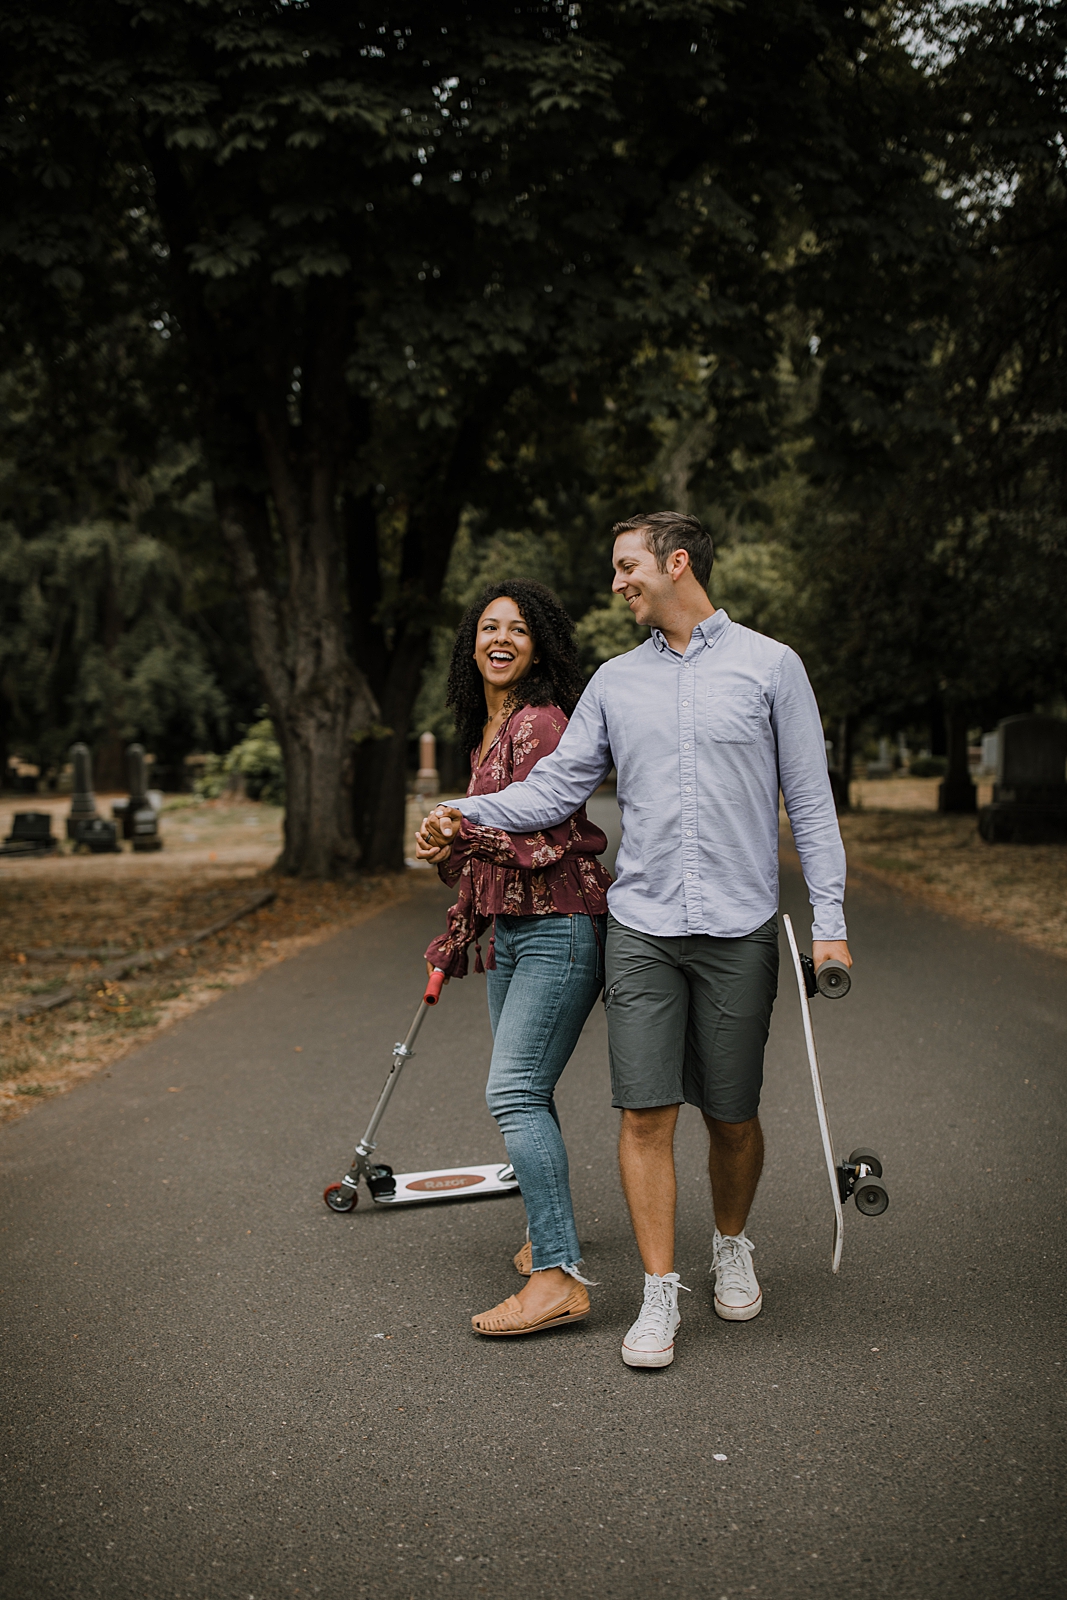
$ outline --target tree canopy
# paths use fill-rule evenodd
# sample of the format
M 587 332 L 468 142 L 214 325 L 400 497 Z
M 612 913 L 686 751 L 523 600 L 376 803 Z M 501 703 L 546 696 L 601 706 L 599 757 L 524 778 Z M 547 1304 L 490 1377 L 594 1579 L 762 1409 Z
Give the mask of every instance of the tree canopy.
M 597 607 L 583 633 L 591 661 L 618 637 L 599 574 L 612 513 L 667 497 L 748 534 L 749 556 L 731 562 L 750 595 L 788 590 L 787 627 L 816 646 L 814 665 L 838 711 L 865 709 L 888 692 L 909 703 L 975 671 L 984 611 L 930 571 L 977 573 L 996 596 L 1058 535 L 1028 507 L 1062 492 L 1048 449 L 1059 395 L 1052 371 L 1055 231 L 1062 219 L 1062 80 L 1053 63 L 1062 25 L 1049 6 L 1023 4 L 866 13 L 836 0 L 666 0 L 351 6 L 279 0 L 11 0 L 0 21 L 8 63 L 0 192 L 0 366 L 40 397 L 41 451 L 26 428 L 12 447 L 3 582 L 25 628 L 33 565 L 84 545 L 88 526 L 116 572 L 156 549 L 167 618 L 127 602 L 125 677 L 98 696 L 146 730 L 137 684 L 154 682 L 133 639 L 162 634 L 188 665 L 170 720 L 199 738 L 227 712 L 218 688 L 246 640 L 286 763 L 286 870 L 315 873 L 399 861 L 407 731 L 428 663 L 463 585 L 445 585 L 460 529 L 473 544 L 511 530 L 551 554 L 576 615 Z M 213 573 L 201 484 L 243 609 L 225 647 L 201 628 L 189 572 Z M 105 737 L 69 673 L 51 720 Z M 50 487 L 49 455 L 60 455 L 72 487 L 57 500 Z M 24 704 L 25 678 L 8 662 L 6 705 Z M 1051 226 L 1038 271 L 1023 242 Z M 951 667 L 947 614 L 967 633 Z M 990 499 L 1010 478 L 1027 506 Z M 794 516 L 774 522 L 790 473 Z M 83 678 L 93 652 L 72 642 Z M 1025 648 L 1014 681 L 1034 679 Z M 930 627 L 946 645 L 933 667 Z M 1046 658 L 1059 648 L 1050 612 Z

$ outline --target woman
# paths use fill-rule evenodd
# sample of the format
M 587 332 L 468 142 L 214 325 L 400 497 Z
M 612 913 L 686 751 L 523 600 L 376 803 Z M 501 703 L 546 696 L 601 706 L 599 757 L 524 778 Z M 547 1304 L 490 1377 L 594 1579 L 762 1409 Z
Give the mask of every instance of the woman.
M 568 1161 L 552 1094 L 603 983 L 607 873 L 595 859 L 608 845 L 604 834 L 589 823 L 584 806 L 565 823 L 527 838 L 464 822 L 454 843 L 441 850 L 420 833 L 417 854 L 436 863 L 444 882 L 459 886 L 459 898 L 448 914 L 448 929 L 425 951 L 428 968 L 464 977 L 471 943 L 476 947 L 476 971 L 483 971 L 479 938 L 493 925 L 485 968 L 494 1045 L 486 1100 L 500 1127 L 526 1203 L 529 1240 L 514 1262 L 529 1278 L 522 1292 L 472 1320 L 476 1332 L 493 1336 L 522 1334 L 584 1319 L 590 1308 L 571 1203 Z M 526 776 L 538 760 L 556 747 L 583 687 L 572 621 L 549 589 L 529 579 L 490 585 L 463 618 L 452 652 L 447 701 L 454 710 L 459 738 L 471 751 L 470 794 L 495 792 Z

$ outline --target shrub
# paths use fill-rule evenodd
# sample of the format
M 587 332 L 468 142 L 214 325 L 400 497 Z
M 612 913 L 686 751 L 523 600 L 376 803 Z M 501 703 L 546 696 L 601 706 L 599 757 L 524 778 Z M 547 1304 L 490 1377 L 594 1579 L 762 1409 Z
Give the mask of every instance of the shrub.
M 911 776 L 923 778 L 930 777 L 943 777 L 947 769 L 947 761 L 945 757 L 937 756 L 918 757 L 910 763 L 909 772 Z
M 283 806 L 285 798 L 284 772 L 281 751 L 265 707 L 260 707 L 257 718 L 241 741 L 224 756 L 209 755 L 205 763 L 203 774 L 195 786 L 197 794 L 206 799 L 217 798 L 225 791 L 233 775 L 244 777 L 245 792 L 249 798 Z

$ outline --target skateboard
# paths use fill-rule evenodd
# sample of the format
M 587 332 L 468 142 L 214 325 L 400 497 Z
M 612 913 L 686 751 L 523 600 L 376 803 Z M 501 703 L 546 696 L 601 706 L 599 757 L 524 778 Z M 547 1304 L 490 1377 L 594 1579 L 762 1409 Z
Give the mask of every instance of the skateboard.
M 819 993 L 828 998 L 844 998 L 851 986 L 849 971 L 843 963 L 831 960 L 822 963 L 817 975 L 811 958 L 799 951 L 790 917 L 786 914 L 783 920 L 792 957 L 800 1001 L 805 1039 L 824 1156 L 830 1183 L 834 1210 L 832 1272 L 838 1273 L 842 1255 L 844 1222 L 843 1204 L 852 1197 L 861 1213 L 872 1216 L 882 1214 L 889 1205 L 889 1193 L 882 1181 L 882 1162 L 873 1151 L 863 1148 L 854 1149 L 846 1162 L 836 1162 L 830 1133 L 810 1011 L 809 1000 Z

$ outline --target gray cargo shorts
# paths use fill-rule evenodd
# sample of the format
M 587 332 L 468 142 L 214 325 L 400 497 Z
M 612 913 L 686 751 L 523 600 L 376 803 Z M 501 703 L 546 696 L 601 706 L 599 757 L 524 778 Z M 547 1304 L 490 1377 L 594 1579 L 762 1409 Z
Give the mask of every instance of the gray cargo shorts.
M 608 914 L 605 1001 L 614 1107 L 640 1109 L 687 1102 L 720 1121 L 737 1123 L 757 1115 L 762 1085 L 764 1053 L 777 986 L 779 957 L 777 915 L 748 935 L 734 939 L 702 935 L 672 938 L 654 936 L 628 928 Z

